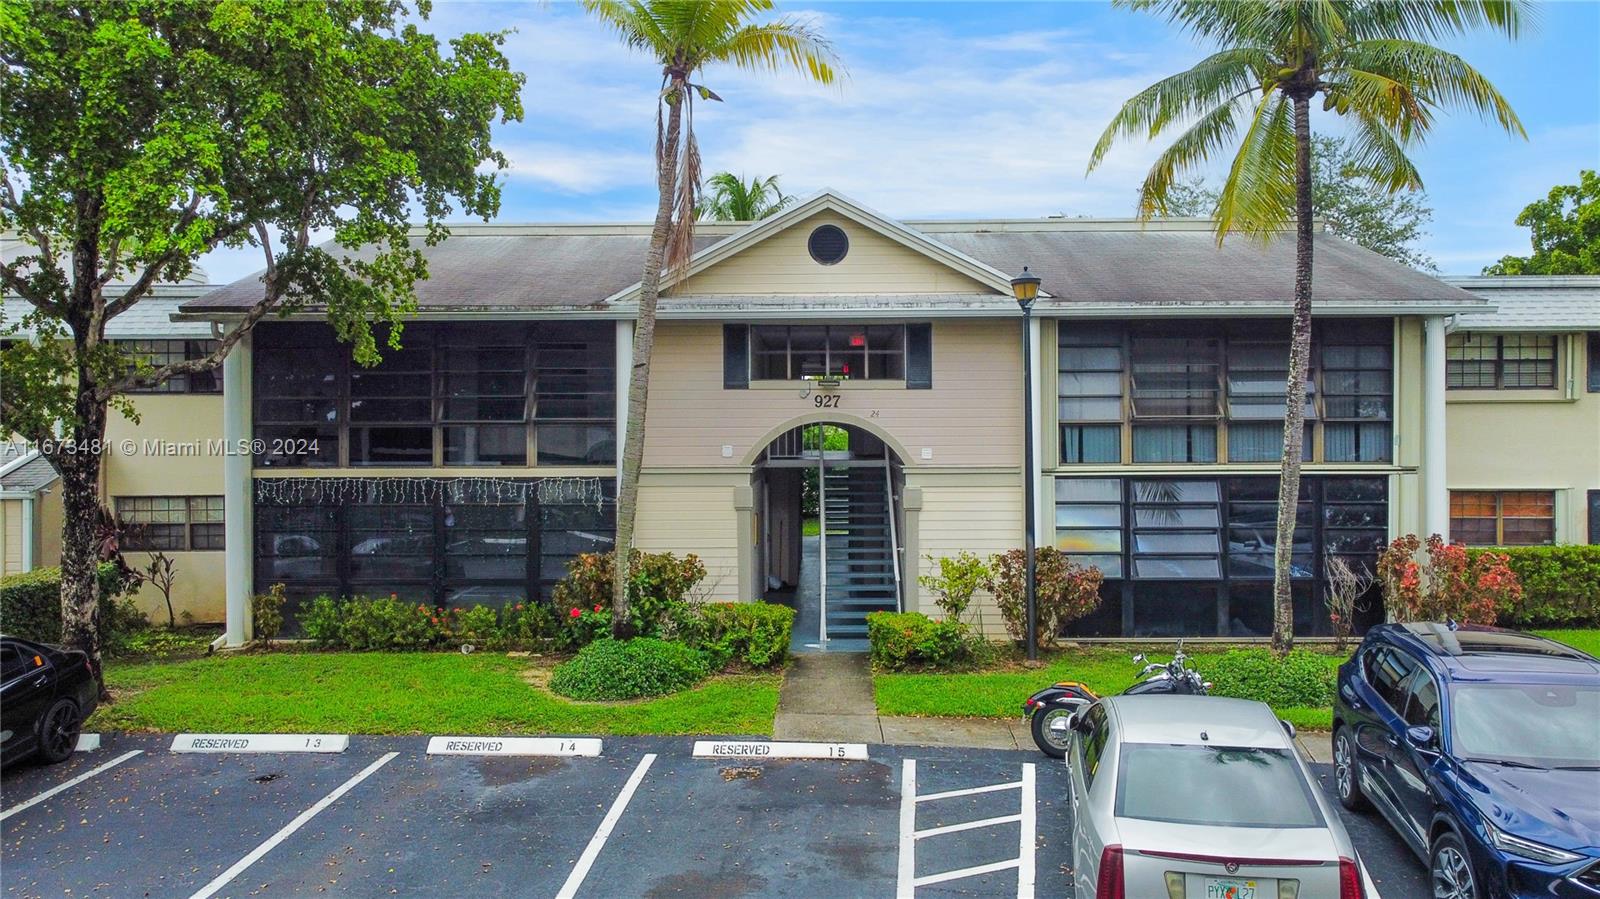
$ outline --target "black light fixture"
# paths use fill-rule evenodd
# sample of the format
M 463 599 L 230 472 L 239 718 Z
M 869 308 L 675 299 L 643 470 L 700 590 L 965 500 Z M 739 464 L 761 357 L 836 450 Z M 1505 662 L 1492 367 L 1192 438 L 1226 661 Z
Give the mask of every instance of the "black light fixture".
M 1023 418 L 1024 427 L 1025 587 L 1025 636 L 1027 657 L 1031 662 L 1037 660 L 1037 610 L 1035 576 L 1036 552 L 1034 485 L 1036 478 L 1033 444 L 1033 390 L 1031 340 L 1031 310 L 1038 295 L 1041 279 L 1024 266 L 1022 274 L 1010 280 L 1014 295 L 1023 314 L 1022 345 L 1024 392 Z

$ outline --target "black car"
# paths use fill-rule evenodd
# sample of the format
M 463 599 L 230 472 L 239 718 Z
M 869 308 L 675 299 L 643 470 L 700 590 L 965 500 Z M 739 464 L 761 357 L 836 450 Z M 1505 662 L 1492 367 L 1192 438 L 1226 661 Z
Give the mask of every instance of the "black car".
M 73 753 L 83 723 L 93 711 L 98 701 L 98 683 L 87 654 L 82 651 L 67 649 L 7 636 L 0 636 L 0 743 L 0 764 L 7 765 L 34 756 L 46 763 L 59 763 Z
M 1339 669 L 1333 734 L 1336 790 L 1343 805 L 1354 810 L 1375 806 L 1429 868 L 1433 895 L 1445 899 L 1600 897 L 1600 661 L 1571 647 L 1535 635 L 1494 628 L 1413 623 L 1383 625 L 1370 629 L 1358 652 Z

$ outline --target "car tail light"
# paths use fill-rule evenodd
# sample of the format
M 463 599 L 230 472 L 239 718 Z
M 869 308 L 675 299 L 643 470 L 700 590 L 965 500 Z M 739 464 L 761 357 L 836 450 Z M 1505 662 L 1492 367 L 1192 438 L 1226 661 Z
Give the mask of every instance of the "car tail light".
M 1125 899 L 1124 864 L 1123 851 L 1121 845 L 1108 845 L 1102 850 L 1095 895 L 1095 899 Z
M 1341 857 L 1339 861 L 1340 899 L 1365 899 L 1360 872 L 1355 861 L 1348 858 Z

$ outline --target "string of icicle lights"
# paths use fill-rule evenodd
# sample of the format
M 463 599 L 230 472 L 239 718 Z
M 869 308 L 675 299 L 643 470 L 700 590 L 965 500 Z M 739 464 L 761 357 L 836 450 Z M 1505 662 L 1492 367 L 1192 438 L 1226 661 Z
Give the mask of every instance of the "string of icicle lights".
M 613 481 L 605 478 L 556 478 L 522 479 L 485 477 L 434 478 L 422 477 L 308 477 L 259 479 L 255 481 L 255 502 L 273 505 L 337 504 L 352 503 L 387 505 L 429 505 L 441 499 L 448 503 L 475 504 L 525 503 L 531 497 L 536 497 L 540 505 L 592 506 L 599 512 L 611 498 L 606 489 Z

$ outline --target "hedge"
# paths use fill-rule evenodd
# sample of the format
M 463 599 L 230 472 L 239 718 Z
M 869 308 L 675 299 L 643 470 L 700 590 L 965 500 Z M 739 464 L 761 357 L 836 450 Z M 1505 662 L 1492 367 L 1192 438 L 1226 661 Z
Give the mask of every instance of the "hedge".
M 1265 649 L 1230 650 L 1210 663 L 1203 674 L 1212 684 L 1211 695 L 1257 700 L 1276 708 L 1293 707 L 1323 708 L 1332 705 L 1336 679 L 1335 662 L 1328 656 L 1303 650 L 1294 650 L 1281 660 Z
M 49 567 L 0 578 L 0 627 L 7 635 L 48 643 L 60 643 L 62 636 L 61 601 L 60 597 L 61 573 L 58 567 Z M 126 586 L 117 567 L 111 563 L 100 563 L 97 572 L 99 583 L 99 624 L 102 647 L 114 648 L 124 637 L 148 625 L 145 618 L 130 602 L 119 602 Z
M 759 602 L 743 603 L 709 603 L 697 606 L 693 618 L 691 644 L 707 654 L 713 668 L 720 669 L 732 661 L 738 661 L 754 668 L 766 668 L 782 664 L 787 656 L 795 613 L 793 609 L 782 605 Z
M 1523 598 L 1512 606 L 1499 610 L 1499 625 L 1514 627 L 1600 627 L 1600 545 L 1558 545 L 1550 546 L 1484 548 L 1468 550 L 1473 555 L 1494 551 L 1506 555 L 1523 588 Z
M 600 639 L 583 648 L 573 659 L 556 666 L 549 683 L 550 690 L 558 694 L 580 700 L 625 700 L 664 695 L 691 687 L 707 677 L 710 671 L 705 655 L 681 643 L 646 637 L 639 637 L 625 641 Z
M 874 665 L 885 670 L 898 670 L 922 666 L 946 669 L 957 668 L 972 661 L 976 641 L 959 622 L 947 620 L 936 621 L 921 613 L 874 612 L 867 616 L 870 656 Z

